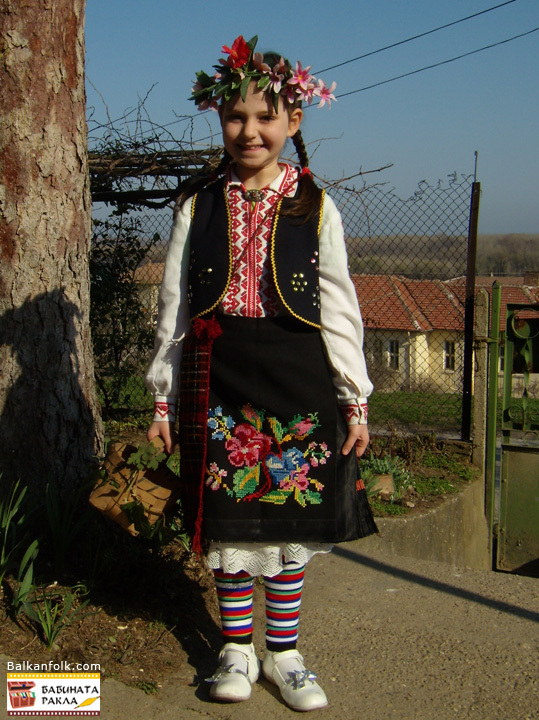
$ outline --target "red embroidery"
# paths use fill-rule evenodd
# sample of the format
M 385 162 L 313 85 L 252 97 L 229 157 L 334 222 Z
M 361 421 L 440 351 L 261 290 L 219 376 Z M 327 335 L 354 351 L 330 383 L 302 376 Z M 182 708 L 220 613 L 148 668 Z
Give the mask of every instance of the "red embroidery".
M 263 200 L 253 205 L 245 199 L 240 185 L 232 185 L 229 190 L 233 262 L 236 268 L 226 295 L 222 303 L 225 313 L 250 317 L 276 316 L 279 309 L 278 297 L 274 286 L 270 259 L 268 249 L 276 203 L 281 196 L 293 194 L 297 181 L 297 171 L 287 164 L 279 192 L 269 191 Z
M 348 425 L 358 421 L 360 417 L 360 413 L 359 408 L 357 404 L 349 404 L 347 405 L 342 405 L 341 410 Z
M 360 418 L 364 421 L 366 422 L 368 417 L 368 408 L 367 403 L 362 403 L 359 408 L 360 412 Z
M 154 414 L 164 418 L 168 415 L 170 411 L 170 407 L 168 403 L 156 402 L 154 405 Z

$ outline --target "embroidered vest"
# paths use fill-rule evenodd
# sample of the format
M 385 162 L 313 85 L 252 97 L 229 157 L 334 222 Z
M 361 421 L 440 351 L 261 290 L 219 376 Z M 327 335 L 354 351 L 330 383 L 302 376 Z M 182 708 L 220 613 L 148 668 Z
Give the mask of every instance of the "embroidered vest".
M 188 292 L 191 319 L 206 315 L 215 310 L 227 292 L 233 272 L 232 243 L 229 208 L 225 182 L 221 179 L 205 188 L 193 197 Z M 272 264 L 274 284 L 281 302 L 288 313 L 311 326 L 320 327 L 319 260 L 319 237 L 323 208 L 323 193 L 319 210 L 310 221 L 304 222 L 300 219 L 281 215 L 279 211 L 292 201 L 288 198 L 283 198 L 277 203 L 268 251 Z

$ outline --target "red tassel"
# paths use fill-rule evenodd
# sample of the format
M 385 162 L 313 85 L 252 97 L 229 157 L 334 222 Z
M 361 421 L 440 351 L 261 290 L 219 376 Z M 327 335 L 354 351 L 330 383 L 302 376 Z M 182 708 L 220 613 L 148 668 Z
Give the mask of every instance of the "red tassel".
M 312 173 L 309 167 L 303 167 L 301 170 L 300 177 L 303 177 L 307 175 L 312 177 Z
M 213 316 L 209 319 L 196 318 L 192 323 L 192 331 L 198 340 L 202 342 L 208 342 L 210 343 L 222 334 L 222 330 L 217 319 Z

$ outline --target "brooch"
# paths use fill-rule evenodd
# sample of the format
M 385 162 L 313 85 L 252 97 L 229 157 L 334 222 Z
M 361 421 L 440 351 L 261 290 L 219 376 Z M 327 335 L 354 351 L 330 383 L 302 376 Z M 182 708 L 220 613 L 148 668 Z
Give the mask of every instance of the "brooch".
M 259 190 L 255 189 L 253 190 L 245 190 L 244 195 L 245 199 L 250 202 L 262 202 L 265 198 L 265 190 Z

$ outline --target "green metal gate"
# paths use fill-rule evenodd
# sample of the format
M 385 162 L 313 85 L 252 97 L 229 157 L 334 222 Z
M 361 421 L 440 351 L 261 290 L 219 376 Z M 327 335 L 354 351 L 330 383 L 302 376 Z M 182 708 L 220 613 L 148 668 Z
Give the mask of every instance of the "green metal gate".
M 487 477 L 490 487 L 487 487 L 487 510 L 492 532 L 493 565 L 495 569 L 535 575 L 539 573 L 539 305 L 507 304 L 505 331 L 499 338 L 499 325 L 501 298 L 501 288 L 495 284 L 492 295 L 491 338 L 489 361 L 489 393 L 487 435 Z M 502 357 L 503 369 L 503 384 L 500 405 L 498 398 L 499 349 L 500 341 L 505 346 Z M 499 460 L 499 475 L 495 470 Z

